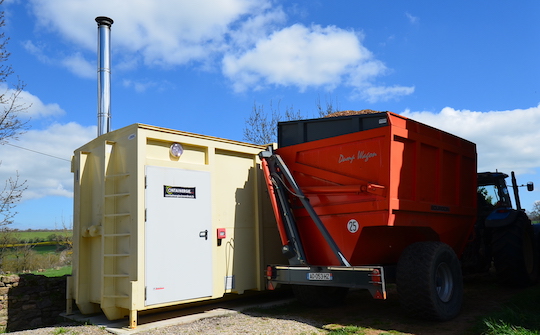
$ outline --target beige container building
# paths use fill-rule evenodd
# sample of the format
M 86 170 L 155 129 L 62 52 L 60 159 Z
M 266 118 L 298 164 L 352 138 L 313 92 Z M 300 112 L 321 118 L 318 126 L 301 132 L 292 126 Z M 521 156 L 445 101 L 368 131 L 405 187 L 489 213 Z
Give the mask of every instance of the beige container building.
M 240 142 L 140 124 L 134 124 L 100 136 L 75 151 L 72 163 L 74 178 L 74 245 L 73 274 L 68 281 L 68 313 L 73 300 L 83 315 L 102 311 L 111 320 L 129 317 L 130 327 L 137 327 L 137 312 L 147 310 L 220 298 L 227 294 L 240 294 L 248 290 L 265 290 L 265 268 L 268 263 L 287 263 L 281 252 L 279 237 L 259 165 L 258 153 L 265 147 Z

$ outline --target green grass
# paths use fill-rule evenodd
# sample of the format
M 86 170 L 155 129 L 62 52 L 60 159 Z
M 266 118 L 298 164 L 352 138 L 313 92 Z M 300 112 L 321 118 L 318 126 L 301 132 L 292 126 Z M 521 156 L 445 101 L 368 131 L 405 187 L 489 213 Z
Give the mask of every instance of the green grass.
M 337 329 L 330 330 L 328 333 L 330 335 L 339 335 L 358 334 L 364 334 L 366 329 L 362 327 L 352 326 L 342 326 L 341 328 Z
M 540 286 L 536 285 L 513 297 L 511 301 L 500 310 L 484 317 L 474 331 L 475 334 L 492 335 L 540 335 Z
M 533 330 L 529 330 L 519 326 L 515 326 L 510 324 L 505 323 L 504 321 L 488 319 L 489 320 L 485 320 L 485 325 L 487 330 L 481 334 L 488 335 L 539 335 L 538 331 Z
M 35 251 L 39 254 L 55 253 L 57 249 L 57 247 L 56 242 L 55 244 L 49 245 L 39 245 L 39 244 L 34 246 L 33 249 Z
M 61 327 L 60 328 L 56 328 L 53 332 L 54 335 L 65 334 L 69 332 L 69 330 L 65 328 Z
M 32 272 L 33 274 L 42 275 L 48 277 L 60 277 L 66 275 L 71 275 L 72 273 L 72 267 L 70 266 L 66 266 L 57 270 L 55 269 L 48 269 L 43 272 Z
M 335 324 L 324 325 L 323 329 L 327 330 L 329 335 L 359 335 L 364 334 L 369 331 L 373 331 L 373 328 L 369 328 L 356 326 L 344 326 Z M 378 331 L 378 335 L 396 335 L 405 334 L 398 331 L 392 330 L 387 331 Z
M 22 241 L 28 240 L 32 240 L 38 238 L 38 239 L 47 240 L 48 237 L 53 234 L 60 235 L 69 236 L 73 235 L 71 230 L 50 230 L 48 231 L 22 231 L 14 232 L 13 236 Z

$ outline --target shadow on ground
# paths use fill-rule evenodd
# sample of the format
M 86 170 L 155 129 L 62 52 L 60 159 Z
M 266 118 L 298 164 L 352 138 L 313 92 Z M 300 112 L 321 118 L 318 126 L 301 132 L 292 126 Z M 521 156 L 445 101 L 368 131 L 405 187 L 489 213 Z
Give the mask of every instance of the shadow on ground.
M 444 322 L 437 322 L 421 320 L 409 317 L 399 304 L 397 293 L 393 284 L 389 287 L 387 300 L 374 300 L 366 290 L 358 290 L 350 291 L 343 305 L 330 308 L 308 308 L 295 301 L 285 305 L 268 308 L 254 308 L 243 311 L 243 313 L 252 316 L 264 316 L 281 319 L 295 320 L 303 322 L 319 328 L 329 328 L 333 325 L 352 326 L 374 329 L 380 331 L 397 331 L 407 334 L 424 335 L 437 333 L 442 335 L 473 334 L 481 322 L 482 317 L 494 312 L 507 302 L 515 295 L 525 290 L 498 286 L 491 275 L 474 276 L 465 279 L 465 295 L 462 310 L 459 316 L 452 320 Z

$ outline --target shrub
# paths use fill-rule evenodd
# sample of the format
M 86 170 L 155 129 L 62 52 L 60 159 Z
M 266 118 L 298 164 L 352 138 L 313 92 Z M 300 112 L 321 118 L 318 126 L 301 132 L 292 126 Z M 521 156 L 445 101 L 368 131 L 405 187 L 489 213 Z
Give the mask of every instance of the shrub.
M 60 253 L 46 253 L 42 254 L 38 253 L 30 247 L 27 246 L 23 247 L 17 248 L 9 252 L 2 265 L 2 271 L 6 272 L 15 273 L 28 272 L 65 266 L 71 264 L 71 255 L 70 250 L 65 250 Z

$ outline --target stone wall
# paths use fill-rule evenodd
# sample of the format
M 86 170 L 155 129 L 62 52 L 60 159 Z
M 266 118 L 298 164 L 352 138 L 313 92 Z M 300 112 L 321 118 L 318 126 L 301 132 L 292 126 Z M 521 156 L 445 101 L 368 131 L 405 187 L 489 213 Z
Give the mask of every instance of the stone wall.
M 6 331 L 10 332 L 24 330 L 53 325 L 59 321 L 59 314 L 65 312 L 66 298 L 66 277 L 48 277 L 30 274 L 22 274 L 20 275 L 14 275 L 0 276 L 0 331 Z

